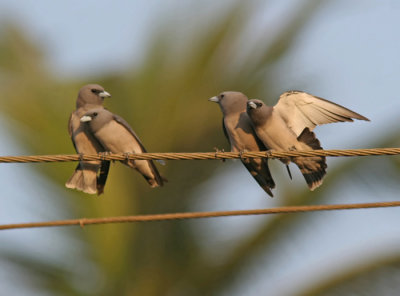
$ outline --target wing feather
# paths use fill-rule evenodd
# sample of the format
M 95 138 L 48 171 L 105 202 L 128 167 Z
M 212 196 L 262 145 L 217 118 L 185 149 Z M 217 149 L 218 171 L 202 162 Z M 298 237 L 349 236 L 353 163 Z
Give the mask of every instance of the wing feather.
M 290 91 L 282 94 L 278 102 L 274 108 L 284 120 L 291 129 L 299 136 L 303 130 L 307 127 L 312 131 L 317 125 L 328 124 L 328 123 L 352 121 L 356 119 L 369 121 L 369 119 L 357 113 L 338 104 L 329 101 L 325 99 L 314 96 L 304 92 L 296 91 Z
M 141 148 L 143 154 L 147 152 L 145 148 L 139 138 L 129 125 L 123 118 L 119 116 L 114 114 L 114 120 L 118 122 L 120 124 L 131 133 Z M 154 161 L 148 160 L 149 166 L 150 166 L 153 173 L 158 184 L 161 186 L 163 185 L 164 181 L 163 177 L 161 176 L 153 162 Z

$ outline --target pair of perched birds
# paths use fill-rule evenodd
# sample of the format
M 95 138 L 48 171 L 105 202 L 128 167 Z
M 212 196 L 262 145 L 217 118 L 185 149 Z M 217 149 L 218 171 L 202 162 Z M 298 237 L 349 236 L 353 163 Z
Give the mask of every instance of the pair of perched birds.
M 318 125 L 336 122 L 352 121 L 356 119 L 370 121 L 367 118 L 342 106 L 321 98 L 316 97 L 304 92 L 290 91 L 282 94 L 277 104 L 273 107 L 269 107 L 259 100 L 249 100 L 243 93 L 227 91 L 208 100 L 218 103 L 223 114 L 223 130 L 231 145 L 231 151 L 295 150 L 302 151 L 322 149 L 319 141 L 312 131 Z M 135 133 L 125 120 L 102 107 L 104 99 L 111 95 L 98 85 L 85 85 L 79 92 L 76 104 L 76 109 L 71 115 L 69 122 L 69 132 L 76 151 L 81 154 L 96 154 L 101 152 L 124 153 L 142 153 L 147 151 Z M 66 183 L 66 187 L 80 190 L 92 194 L 99 194 L 103 192 L 108 173 L 110 161 L 80 161 L 74 173 Z M 290 178 L 289 161 L 294 162 L 299 168 L 311 190 L 320 186 L 325 175 L 327 166 L 325 157 L 288 157 L 281 160 L 287 167 Z M 275 184 L 268 167 L 268 160 L 264 158 L 246 158 L 241 160 L 243 164 L 268 195 L 273 196 L 271 189 L 275 188 Z M 151 160 L 123 160 L 124 164 L 139 171 L 152 187 L 162 186 L 166 179 L 161 176 Z
M 71 115 L 69 121 L 69 133 L 77 153 L 82 154 L 94 154 L 111 152 L 114 153 L 142 153 L 146 152 L 145 148 L 138 137 L 126 121 L 122 118 L 112 113 L 103 107 L 104 99 L 112 96 L 101 86 L 94 84 L 89 84 L 80 89 L 76 103 L 76 109 Z M 66 187 L 79 190 L 91 194 L 99 194 L 103 193 L 105 184 L 107 179 L 110 162 L 105 160 L 102 161 L 97 160 L 93 161 L 80 161 L 74 173 L 66 183 Z M 124 160 L 122 163 L 139 171 L 147 181 L 151 187 L 163 186 L 165 180 L 160 174 L 154 164 L 151 160 Z
M 243 94 L 239 92 L 225 92 L 208 100 L 218 103 L 223 114 L 223 130 L 231 145 L 231 150 L 237 152 L 241 151 L 290 150 L 305 151 L 322 149 L 319 141 L 312 131 L 316 126 L 329 123 L 351 121 L 355 119 L 370 121 L 367 118 L 342 106 L 321 98 L 299 91 L 289 91 L 283 93 L 274 107 L 267 106 L 260 100 L 250 100 Z M 325 175 L 327 166 L 325 157 L 315 156 L 317 157 L 289 157 L 280 159 L 286 166 L 291 179 L 291 175 L 288 165 L 291 160 L 299 167 L 311 191 L 320 186 Z M 248 158 L 241 160 L 243 164 L 268 195 L 273 196 L 271 189 L 275 188 L 275 183 L 269 171 L 267 158 Z

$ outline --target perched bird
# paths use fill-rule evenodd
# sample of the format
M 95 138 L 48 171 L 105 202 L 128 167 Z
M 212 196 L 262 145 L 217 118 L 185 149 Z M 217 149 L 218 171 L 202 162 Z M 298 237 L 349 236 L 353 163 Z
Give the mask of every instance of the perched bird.
M 256 151 L 267 150 L 265 146 L 257 137 L 246 112 L 246 106 L 248 99 L 245 95 L 239 92 L 227 91 L 209 99 L 209 101 L 218 103 L 223 114 L 223 131 L 230 143 L 232 152 L 251 151 Z M 241 161 L 250 173 L 267 194 L 268 194 L 272 197 L 273 195 L 271 191 L 275 186 L 275 184 L 268 168 L 268 163 L 266 158 L 243 158 Z
M 87 126 L 81 123 L 80 119 L 87 111 L 94 109 L 103 108 L 103 100 L 111 96 L 102 86 L 94 84 L 90 84 L 82 87 L 79 92 L 76 102 L 76 110 L 71 115 L 69 119 L 68 130 L 74 146 L 77 153 L 82 154 L 96 154 L 104 150 L 100 143 L 93 137 L 87 128 Z M 103 192 L 107 177 L 110 163 L 109 161 L 80 161 L 73 174 L 65 185 L 67 188 L 76 189 L 91 194 L 100 194 Z M 100 171 L 98 176 L 99 169 Z
M 146 152 L 145 148 L 135 133 L 126 121 L 120 117 L 103 108 L 98 108 L 86 112 L 79 120 L 87 126 L 88 126 L 91 133 L 107 152 L 118 153 L 142 153 Z M 151 160 L 125 160 L 121 162 L 128 166 L 137 170 L 147 181 L 151 187 L 163 186 L 164 179 L 162 178 L 154 164 Z
M 299 91 L 289 91 L 282 94 L 277 104 L 273 107 L 269 107 L 259 100 L 249 100 L 247 103 L 247 113 L 250 118 L 255 131 L 259 139 L 263 142 L 265 146 L 272 150 L 296 150 L 301 151 L 322 149 L 319 141 L 312 131 L 318 125 L 337 122 L 351 122 L 355 119 L 370 121 L 367 118 L 342 106 L 321 98 Z M 287 165 L 291 160 L 298 166 L 306 181 L 310 189 L 313 190 L 322 184 L 322 181 L 326 173 L 327 166 L 325 157 L 291 157 L 280 160 Z

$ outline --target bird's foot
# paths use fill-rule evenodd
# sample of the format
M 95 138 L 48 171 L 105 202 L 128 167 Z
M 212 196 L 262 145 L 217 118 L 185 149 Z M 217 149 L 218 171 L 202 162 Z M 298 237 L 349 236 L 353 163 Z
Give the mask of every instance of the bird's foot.
M 104 161 L 108 160 L 107 157 L 107 156 L 111 156 L 113 153 L 109 151 L 102 151 L 104 152 L 99 152 L 98 154 L 100 157 L 102 161 Z M 112 160 L 113 162 L 116 160 Z
M 248 158 L 244 158 L 243 155 L 244 153 L 248 151 L 249 150 L 243 149 L 245 150 L 240 150 L 239 152 L 239 156 L 242 161 L 247 159 Z
M 267 159 L 273 159 L 274 158 L 272 154 L 273 150 L 269 149 L 271 150 L 267 150 L 266 149 L 265 154 L 267 157 Z
M 215 150 L 215 155 L 214 155 L 217 160 L 219 158 L 218 155 L 219 152 L 223 152 L 221 153 L 225 152 L 224 149 L 221 150 L 216 147 L 212 148 Z M 224 162 L 227 160 L 223 158 L 221 159 L 223 163 Z
M 123 155 L 125 157 L 125 161 L 127 162 L 131 159 L 130 158 L 129 159 L 130 155 L 134 154 L 130 152 L 124 152 Z

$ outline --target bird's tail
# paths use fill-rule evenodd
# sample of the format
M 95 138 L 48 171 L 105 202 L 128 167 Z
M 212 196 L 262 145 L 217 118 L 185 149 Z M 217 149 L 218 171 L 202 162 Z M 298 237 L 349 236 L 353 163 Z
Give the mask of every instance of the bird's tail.
M 75 170 L 73 174 L 65 184 L 66 188 L 75 189 L 90 194 L 97 194 L 97 172 L 99 168 L 99 164 L 85 163 L 79 163 Z
M 325 157 L 295 157 L 292 159 L 296 164 L 298 166 L 306 181 L 310 190 L 313 190 L 321 185 L 326 174 L 326 170 L 327 166 Z M 298 138 L 298 142 L 299 141 L 305 144 L 310 148 L 314 150 L 321 150 L 322 148 L 319 141 L 316 137 L 314 133 L 307 128 L 305 128 Z

